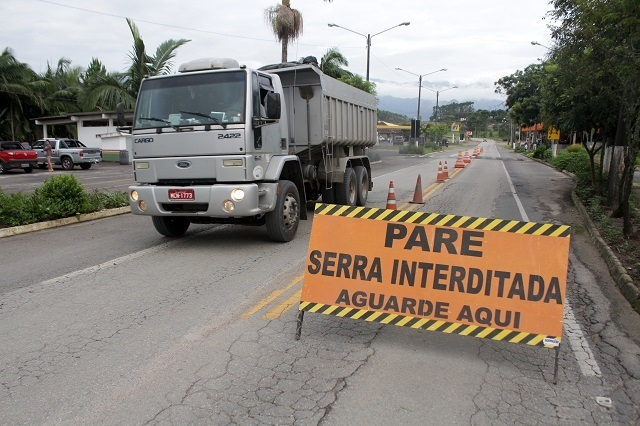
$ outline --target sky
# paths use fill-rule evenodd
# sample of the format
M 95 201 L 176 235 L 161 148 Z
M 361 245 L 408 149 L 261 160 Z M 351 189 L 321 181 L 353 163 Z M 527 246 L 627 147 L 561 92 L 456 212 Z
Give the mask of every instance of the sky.
M 366 35 L 371 34 L 370 79 L 376 83 L 378 96 L 418 98 L 418 75 L 446 69 L 423 77 L 421 97 L 435 97 L 438 90 L 440 102 L 485 99 L 495 100 L 496 108 L 503 107 L 504 96 L 495 94 L 495 81 L 542 60 L 548 49 L 530 43 L 534 41 L 551 47 L 548 12 L 551 8 L 547 0 L 422 0 L 368 1 L 338 0 L 328 3 L 322 0 L 291 0 L 291 7 L 302 12 L 304 27 L 302 36 L 289 46 L 289 61 L 315 55 L 319 60 L 329 48 L 336 47 L 350 61 L 347 70 L 365 76 L 367 65 Z M 168 39 L 188 39 L 192 41 L 178 49 L 174 62 L 174 73 L 181 63 L 204 57 L 230 57 L 251 68 L 280 62 L 281 48 L 265 21 L 264 10 L 277 4 L 278 0 L 243 0 L 229 1 L 207 0 L 102 0 L 0 0 L 0 48 L 11 48 L 18 61 L 28 63 L 35 72 L 45 72 L 48 62 L 54 67 L 60 58 L 70 59 L 73 66 L 87 67 L 92 58 L 99 58 L 109 71 L 125 71 L 133 39 L 124 17 L 133 18 L 145 43 L 147 53 L 153 55 L 158 45 Z M 349 29 L 329 27 L 330 22 Z M 410 22 L 409 26 L 396 26 L 404 22 Z

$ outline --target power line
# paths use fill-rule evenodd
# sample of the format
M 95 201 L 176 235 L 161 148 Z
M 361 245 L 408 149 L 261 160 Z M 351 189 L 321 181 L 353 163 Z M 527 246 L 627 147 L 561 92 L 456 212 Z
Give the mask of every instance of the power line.
M 209 34 L 217 35 L 219 36 L 236 38 L 273 43 L 273 40 L 264 39 L 217 32 L 199 29 L 168 24 L 134 18 L 129 18 L 134 21 L 139 22 L 166 27 Z M 69 5 L 47 0 L 36 0 L 41 2 L 53 5 L 95 14 L 117 18 L 122 19 L 126 19 L 129 17 L 110 13 L 97 11 Z M 299 43 L 299 45 L 317 47 L 327 47 L 322 45 Z

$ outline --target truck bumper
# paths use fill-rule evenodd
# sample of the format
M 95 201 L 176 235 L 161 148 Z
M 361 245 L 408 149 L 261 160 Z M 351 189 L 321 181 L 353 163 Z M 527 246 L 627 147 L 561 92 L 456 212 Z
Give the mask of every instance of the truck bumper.
M 196 216 L 216 218 L 235 218 L 252 217 L 272 211 L 275 207 L 277 183 L 219 184 L 211 186 L 164 186 L 138 185 L 129 187 L 129 201 L 132 213 L 141 215 L 156 216 Z M 169 195 L 171 190 L 179 190 L 187 194 L 193 194 L 193 199 L 172 200 Z M 232 191 L 236 194 L 243 193 L 242 199 L 232 197 Z

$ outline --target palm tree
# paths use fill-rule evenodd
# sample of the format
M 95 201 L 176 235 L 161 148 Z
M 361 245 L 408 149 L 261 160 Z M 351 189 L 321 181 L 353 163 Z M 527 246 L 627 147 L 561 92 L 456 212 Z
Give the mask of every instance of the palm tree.
M 44 106 L 43 92 L 45 84 L 33 70 L 25 63 L 18 62 L 10 48 L 5 48 L 0 55 L 0 138 L 6 138 L 10 136 L 12 140 L 26 140 L 33 135 L 32 126 L 29 119 L 40 115 Z
M 127 71 L 123 73 L 114 73 L 98 72 L 90 78 L 86 78 L 86 86 L 81 98 L 83 108 L 92 110 L 96 108 L 105 109 L 115 109 L 118 102 L 123 102 L 125 108 L 133 108 L 141 82 L 146 76 L 165 75 L 170 73 L 173 65 L 172 59 L 175 57 L 177 48 L 191 41 L 186 39 L 175 40 L 171 39 L 163 42 L 157 48 L 154 56 L 150 56 L 146 53 L 146 49 L 137 27 L 133 21 L 127 18 L 127 22 L 133 37 L 133 43 L 132 50 L 129 54 L 130 65 Z M 100 69 L 100 64 L 93 64 Z
M 288 50 L 288 44 L 299 37 L 302 33 L 303 29 L 303 21 L 302 16 L 298 10 L 291 8 L 290 4 L 290 0 L 282 0 L 282 3 L 265 9 L 265 19 L 267 23 L 271 28 L 278 42 L 282 43 L 282 51 L 281 62 L 287 62 Z M 333 0 L 324 0 L 330 2 Z
M 321 59 L 320 64 L 320 68 L 323 73 L 337 79 L 341 77 L 351 77 L 352 73 L 342 68 L 342 66 L 348 66 L 348 61 L 345 56 L 340 53 L 337 47 L 334 47 L 327 50 Z
M 64 58 L 60 58 L 54 71 L 48 63 L 47 69 L 41 78 L 47 83 L 45 98 L 45 113 L 48 115 L 54 115 L 79 111 L 78 102 L 78 96 L 81 89 L 81 77 L 83 73 L 81 67 L 71 67 L 71 60 Z

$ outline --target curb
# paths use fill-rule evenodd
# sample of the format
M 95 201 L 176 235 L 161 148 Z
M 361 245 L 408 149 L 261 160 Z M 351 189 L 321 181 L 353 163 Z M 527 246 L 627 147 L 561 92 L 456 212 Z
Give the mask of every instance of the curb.
M 0 229 L 0 238 L 32 232 L 57 227 L 109 217 L 129 213 L 131 211 L 129 206 L 105 210 L 84 214 L 80 214 L 70 217 L 49 221 L 20 226 L 5 228 Z
M 617 286 L 636 312 L 640 313 L 640 291 L 618 258 L 601 236 L 583 204 L 576 194 L 572 191 L 572 199 L 576 207 L 587 224 L 587 229 L 594 244 L 608 267 L 609 271 Z

